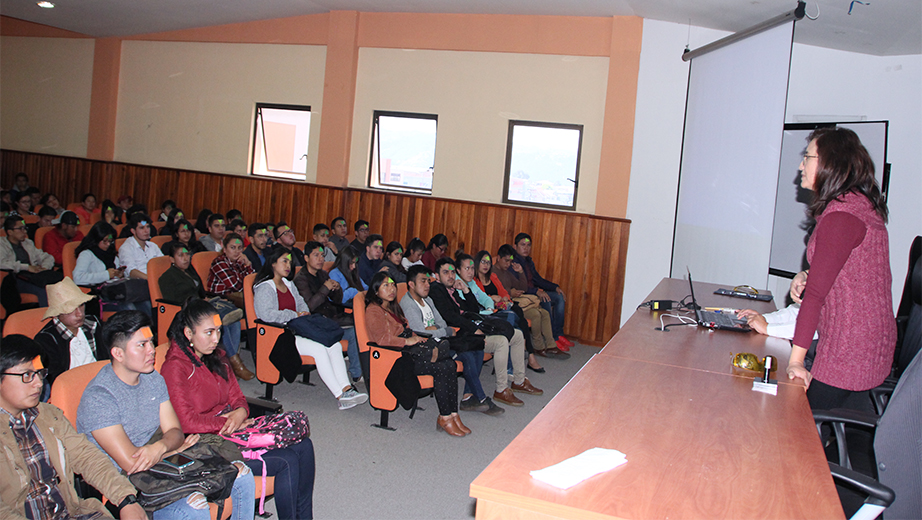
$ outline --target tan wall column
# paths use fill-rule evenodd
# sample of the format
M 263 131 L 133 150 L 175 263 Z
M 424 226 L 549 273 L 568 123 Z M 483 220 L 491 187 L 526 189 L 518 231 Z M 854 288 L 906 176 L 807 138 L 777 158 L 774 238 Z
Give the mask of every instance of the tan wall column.
M 87 149 L 87 158 L 92 159 L 109 161 L 114 160 L 115 134 L 118 98 L 119 76 L 121 52 L 121 40 L 117 38 L 99 38 L 95 43 L 92 89 L 91 93 Z

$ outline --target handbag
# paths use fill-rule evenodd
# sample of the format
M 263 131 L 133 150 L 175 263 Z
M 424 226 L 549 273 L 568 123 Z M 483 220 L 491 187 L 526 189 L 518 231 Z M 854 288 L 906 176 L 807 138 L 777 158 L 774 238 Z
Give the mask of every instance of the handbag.
M 463 316 L 475 323 L 478 327 L 486 336 L 497 335 L 502 335 L 508 340 L 512 339 L 515 331 L 514 327 L 506 320 L 490 316 L 485 316 L 468 311 L 463 313 Z
M 341 326 L 335 321 L 320 314 L 309 314 L 295 318 L 288 322 L 287 328 L 292 331 L 295 335 L 307 338 L 329 347 L 337 343 L 343 338 L 344 332 Z
M 309 421 L 306 414 L 301 411 L 290 411 L 277 414 L 261 416 L 253 419 L 252 423 L 247 427 L 222 437 L 238 445 L 243 452 L 254 449 L 264 449 L 268 450 L 285 448 L 297 443 L 310 436 L 310 430 Z
M 150 299 L 148 282 L 146 280 L 127 278 L 111 280 L 100 285 L 95 289 L 95 293 L 104 301 L 123 303 L 148 302 Z
M 524 294 L 519 297 L 513 298 L 513 301 L 519 305 L 523 312 L 540 306 L 540 299 L 538 296 L 530 294 Z
M 200 492 L 210 501 L 219 503 L 219 519 L 222 512 L 224 499 L 229 497 L 238 472 L 236 467 L 218 454 L 210 445 L 198 443 L 181 453 L 195 461 L 190 465 L 181 469 L 161 461 L 147 470 L 131 474 L 128 478 L 138 491 L 137 496 L 138 502 L 146 511 L 151 512 L 161 509 L 196 492 Z

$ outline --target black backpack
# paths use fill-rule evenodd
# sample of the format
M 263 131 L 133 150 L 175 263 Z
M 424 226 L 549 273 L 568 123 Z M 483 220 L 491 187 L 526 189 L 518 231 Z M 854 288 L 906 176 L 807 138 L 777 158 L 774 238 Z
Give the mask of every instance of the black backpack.
M 181 453 L 196 461 L 187 467 L 180 469 L 160 461 L 148 470 L 129 475 L 129 479 L 138 491 L 137 498 L 140 505 L 150 512 L 161 509 L 196 492 L 200 492 L 210 501 L 219 505 L 218 518 L 222 516 L 224 499 L 229 497 L 238 472 L 236 467 L 218 454 L 212 446 L 200 442 Z

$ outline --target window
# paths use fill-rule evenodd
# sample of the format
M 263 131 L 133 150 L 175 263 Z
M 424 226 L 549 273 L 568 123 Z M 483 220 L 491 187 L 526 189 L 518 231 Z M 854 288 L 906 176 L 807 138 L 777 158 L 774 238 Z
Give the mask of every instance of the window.
M 310 131 L 311 112 L 309 106 L 300 106 L 256 103 L 254 138 L 252 152 L 251 174 L 297 180 L 306 180 L 308 146 Z
M 509 122 L 505 168 L 504 194 L 503 202 L 559 209 L 575 209 L 579 170 L 579 163 L 583 125 L 514 121 Z
M 437 130 L 437 115 L 379 111 L 375 111 L 373 116 L 371 158 L 369 164 L 369 187 L 431 194 Z

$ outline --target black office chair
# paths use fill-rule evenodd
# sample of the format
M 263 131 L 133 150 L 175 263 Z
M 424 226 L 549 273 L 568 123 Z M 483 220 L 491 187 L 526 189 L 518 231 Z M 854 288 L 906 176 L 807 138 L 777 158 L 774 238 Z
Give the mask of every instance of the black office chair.
M 818 428 L 824 423 L 830 423 L 835 434 L 839 453 L 839 463 L 828 463 L 834 479 L 868 496 L 865 502 L 852 518 L 875 518 L 886 508 L 886 519 L 922 519 L 922 421 L 922 355 L 917 354 L 910 364 L 905 368 L 882 416 L 851 410 L 815 411 L 814 416 Z M 849 458 L 844 425 L 873 429 L 876 479 L 852 469 Z

